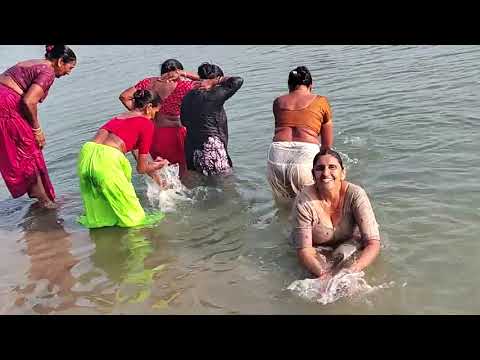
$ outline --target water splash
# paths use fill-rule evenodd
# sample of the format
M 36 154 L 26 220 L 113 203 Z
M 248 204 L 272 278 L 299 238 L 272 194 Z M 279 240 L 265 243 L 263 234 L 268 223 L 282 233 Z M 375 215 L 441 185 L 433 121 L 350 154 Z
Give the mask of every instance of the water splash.
M 357 165 L 359 161 L 359 159 L 357 158 L 350 158 L 350 156 L 346 153 L 344 153 L 340 151 L 336 150 L 341 156 L 344 162 L 348 165 Z
M 367 141 L 359 136 L 350 136 L 352 137 L 346 136 L 343 140 L 343 144 L 360 145 L 366 145 Z
M 164 212 L 172 212 L 176 210 L 176 205 L 178 202 L 193 201 L 191 195 L 192 192 L 187 189 L 181 182 L 179 176 L 179 167 L 177 163 L 172 165 L 163 167 L 162 169 L 155 171 L 154 176 L 155 180 L 148 176 L 144 177 L 147 184 L 147 196 L 151 206 L 158 208 Z
M 297 280 L 291 283 L 286 289 L 309 301 L 320 303 L 324 305 L 335 302 L 341 298 L 351 297 L 369 293 L 377 289 L 390 287 L 395 284 L 392 282 L 376 286 L 370 286 L 364 278 L 364 272 L 360 272 L 354 273 L 344 268 L 332 277 L 327 279 L 311 279 Z

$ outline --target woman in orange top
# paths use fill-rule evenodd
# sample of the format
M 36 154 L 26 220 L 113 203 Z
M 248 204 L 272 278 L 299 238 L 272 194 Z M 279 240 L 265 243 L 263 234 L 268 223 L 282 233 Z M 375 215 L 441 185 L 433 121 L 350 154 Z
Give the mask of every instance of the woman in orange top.
M 332 113 L 327 97 L 312 94 L 312 78 L 308 69 L 304 66 L 300 66 L 290 72 L 288 80 L 289 93 L 276 98 L 273 104 L 273 111 L 275 119 L 275 134 L 272 143 L 269 148 L 267 164 L 267 177 L 276 201 L 280 203 L 290 204 L 303 187 L 314 183 L 311 171 L 311 163 L 316 154 L 322 149 L 332 148 L 333 142 L 333 134 Z

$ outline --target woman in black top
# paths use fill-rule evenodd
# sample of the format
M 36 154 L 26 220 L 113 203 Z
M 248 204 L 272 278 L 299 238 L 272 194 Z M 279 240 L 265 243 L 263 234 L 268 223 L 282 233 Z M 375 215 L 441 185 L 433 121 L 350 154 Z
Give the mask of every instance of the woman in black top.
M 223 106 L 225 102 L 239 90 L 244 80 L 240 77 L 225 77 L 220 67 L 214 64 L 204 63 L 197 68 L 200 79 L 211 79 L 210 86 L 192 90 L 184 97 L 181 108 L 181 122 L 187 129 L 187 134 L 185 142 L 185 152 L 188 169 L 197 171 L 207 176 L 214 175 L 229 175 L 232 171 L 232 162 L 227 150 L 228 142 L 228 134 L 227 117 Z

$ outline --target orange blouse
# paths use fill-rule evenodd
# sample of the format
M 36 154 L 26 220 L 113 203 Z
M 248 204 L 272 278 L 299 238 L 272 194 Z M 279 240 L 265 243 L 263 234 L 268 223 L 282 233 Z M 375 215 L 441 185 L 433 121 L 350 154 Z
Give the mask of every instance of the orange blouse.
M 322 96 L 317 96 L 308 106 L 301 109 L 292 110 L 284 109 L 278 109 L 275 119 L 275 127 L 302 127 L 311 129 L 319 135 L 322 124 L 328 123 L 332 118 L 332 112 L 327 98 Z

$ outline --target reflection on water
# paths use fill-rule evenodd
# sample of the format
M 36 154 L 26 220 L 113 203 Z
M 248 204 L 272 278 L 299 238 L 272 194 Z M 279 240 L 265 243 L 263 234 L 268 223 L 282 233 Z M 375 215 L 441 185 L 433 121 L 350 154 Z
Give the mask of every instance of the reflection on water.
M 92 261 L 97 271 L 102 269 L 103 273 L 96 276 L 107 276 L 110 282 L 115 285 L 116 290 L 108 300 L 104 298 L 102 299 L 106 304 L 109 300 L 113 310 L 116 304 L 129 303 L 141 303 L 148 299 L 151 293 L 151 289 L 155 276 L 165 268 L 166 264 L 161 264 L 152 268 L 147 267 L 148 257 L 154 250 L 152 244 L 140 230 L 118 229 L 98 229 L 90 231 L 90 235 L 96 246 L 96 250 L 92 257 Z
M 76 299 L 72 289 L 76 281 L 70 270 L 79 262 L 72 254 L 72 241 L 62 225 L 62 221 L 55 210 L 47 210 L 38 208 L 37 204 L 32 204 L 20 224 L 24 234 L 23 239 L 26 245 L 26 253 L 30 262 L 30 266 L 27 272 L 27 282 L 14 288 L 15 300 L 15 305 L 19 307 L 31 307 L 33 311 L 43 314 L 66 309 L 72 307 Z
M 31 206 L 29 198 L 11 199 L 0 180 L 0 313 L 78 313 L 243 314 L 247 313 L 316 314 L 361 314 L 478 313 L 480 292 L 476 284 L 480 252 L 475 236 L 480 230 L 478 181 L 480 170 L 475 164 L 480 142 L 477 125 L 480 118 L 478 69 L 480 46 L 163 46 L 73 46 L 81 62 L 70 76 L 56 82 L 38 110 L 48 143 L 43 152 L 61 204 L 55 212 L 44 212 Z M 148 229 L 111 229 L 87 230 L 74 221 L 83 212 L 75 163 L 79 149 L 110 117 L 124 110 L 118 99 L 120 92 L 145 77 L 158 75 L 158 63 L 169 57 L 180 58 L 186 69 L 195 70 L 202 61 L 210 60 L 221 65 L 227 75 L 238 75 L 246 79 L 242 88 L 225 106 L 229 121 L 229 151 L 234 167 L 234 176 L 214 180 L 191 174 L 185 180 L 185 192 L 155 193 L 159 202 L 150 202 L 146 180 L 134 171 L 133 182 L 142 204 L 148 212 L 166 206 L 166 218 Z M 345 159 L 348 180 L 365 188 L 373 205 L 384 245 L 380 256 L 365 273 L 365 281 L 372 286 L 394 282 L 394 286 L 371 292 L 354 302 L 344 298 L 329 304 L 310 303 L 283 289 L 293 282 L 304 278 L 288 239 L 290 231 L 289 211 L 275 205 L 266 178 L 266 154 L 273 135 L 272 99 L 287 91 L 288 72 L 298 64 L 310 67 L 316 93 L 328 96 L 334 113 L 335 146 Z M 43 46 L 0 46 L 0 63 L 2 70 L 19 60 L 37 57 L 44 52 Z

